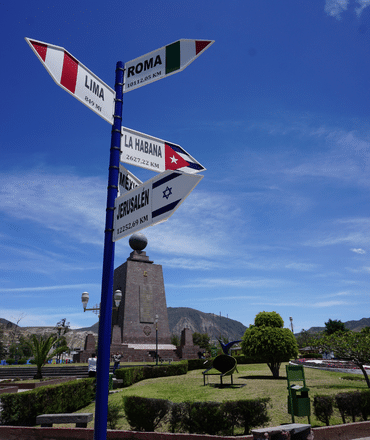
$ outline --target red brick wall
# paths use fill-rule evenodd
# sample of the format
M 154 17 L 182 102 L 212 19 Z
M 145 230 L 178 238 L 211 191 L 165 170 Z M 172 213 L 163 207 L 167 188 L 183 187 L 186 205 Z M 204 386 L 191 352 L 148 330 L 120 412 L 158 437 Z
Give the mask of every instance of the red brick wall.
M 45 428 L 0 426 L 0 440 L 93 440 L 93 429 L 75 428 Z M 333 439 L 340 440 L 350 440 L 370 436 L 370 422 L 360 422 L 326 427 L 314 428 L 314 440 L 329 440 Z M 107 436 L 108 440 L 174 440 L 209 440 L 213 438 L 220 440 L 235 439 L 235 437 L 212 436 L 191 434 L 152 433 L 144 432 L 122 431 L 108 431 Z M 252 440 L 254 436 L 242 436 L 242 440 Z

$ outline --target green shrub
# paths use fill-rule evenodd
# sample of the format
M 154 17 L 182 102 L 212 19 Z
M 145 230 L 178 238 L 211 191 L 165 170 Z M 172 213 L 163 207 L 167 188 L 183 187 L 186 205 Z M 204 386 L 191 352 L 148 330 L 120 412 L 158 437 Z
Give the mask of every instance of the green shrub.
M 250 357 L 248 357 L 244 355 L 237 355 L 239 356 L 235 356 L 236 361 L 237 359 L 237 364 L 251 364 L 255 363 L 255 360 Z
M 227 428 L 227 423 L 222 416 L 221 404 L 217 402 L 185 402 L 185 409 L 182 424 L 185 431 L 191 433 L 215 435 L 224 432 Z
M 193 402 L 189 401 L 180 403 L 175 403 L 160 399 L 150 399 L 134 396 L 127 396 L 123 398 L 124 409 L 126 417 L 131 429 L 139 431 L 154 431 L 159 424 L 165 421 L 169 423 L 169 429 L 171 433 L 182 432 L 215 435 L 234 435 L 235 428 L 240 427 L 244 429 L 244 433 L 249 433 L 251 428 L 265 426 L 269 419 L 267 412 L 267 406 L 270 400 L 269 398 L 250 400 L 228 401 L 223 403 L 215 402 Z
M 174 433 L 179 432 L 184 432 L 183 424 L 183 420 L 185 415 L 186 408 L 185 403 L 181 402 L 179 403 L 171 402 L 171 406 L 169 418 L 169 422 L 170 432 Z
M 361 413 L 362 417 L 364 421 L 367 421 L 370 414 L 370 389 L 361 391 L 360 401 Z
M 322 359 L 322 354 L 318 353 L 304 353 L 301 357 L 301 358 L 308 359 Z
M 267 407 L 270 401 L 270 398 L 259 398 L 261 399 L 245 400 L 239 400 L 237 409 L 240 426 L 244 427 L 244 434 L 246 435 L 250 433 L 251 428 L 256 427 L 263 427 L 269 422 L 270 418 L 267 413 Z
M 188 371 L 191 371 L 201 369 L 205 370 L 206 369 L 210 367 L 214 359 L 215 358 L 209 358 L 205 359 L 192 359 L 187 361 L 188 363 Z
M 20 393 L 4 394 L 0 395 L 0 400 L 2 407 L 1 418 L 0 422 L 4 425 L 25 426 L 32 426 L 36 424 L 36 419 L 37 415 L 49 413 L 68 413 L 76 411 L 86 406 L 91 403 L 95 396 L 95 378 L 76 380 L 56 385 L 50 385 L 37 388 L 34 390 Z
M 127 387 L 142 380 L 161 377 L 174 376 L 186 374 L 188 370 L 188 365 L 186 361 L 184 362 L 173 363 L 169 365 L 157 366 L 137 367 L 123 368 L 116 370 L 115 374 L 118 379 L 123 379 L 122 387 Z
M 154 432 L 157 427 L 164 422 L 171 406 L 169 400 L 146 398 L 135 396 L 123 396 L 123 404 L 126 418 L 132 430 L 141 431 Z
M 120 414 L 120 411 L 121 407 L 119 403 L 109 402 L 108 405 L 107 420 L 108 428 L 113 430 L 116 429 L 116 428 Z
M 25 365 L 27 361 L 25 358 L 20 359 L 18 361 L 18 365 Z
M 13 358 L 8 358 L 7 360 L 6 358 L 6 363 L 9 365 L 11 365 L 15 363 L 15 359 Z
M 226 435 L 232 436 L 234 435 L 234 431 L 236 427 L 240 426 L 240 418 L 238 412 L 238 401 L 225 401 L 222 405 L 223 417 L 227 424 L 227 428 L 224 433 Z
M 339 411 L 342 418 L 343 423 L 347 423 L 345 417 L 347 416 L 351 417 L 353 423 L 356 417 L 361 415 L 361 393 L 357 391 L 356 392 L 340 393 L 335 396 L 336 405 Z
M 142 367 L 131 367 L 129 368 L 122 368 L 118 369 L 115 371 L 115 375 L 118 379 L 122 379 L 123 381 L 122 387 L 126 387 L 131 386 L 131 385 L 144 379 L 144 368 Z
M 334 399 L 333 396 L 325 395 L 318 395 L 314 397 L 313 405 L 314 409 L 314 413 L 317 419 L 328 426 L 329 426 L 330 418 L 333 413 L 333 403 Z

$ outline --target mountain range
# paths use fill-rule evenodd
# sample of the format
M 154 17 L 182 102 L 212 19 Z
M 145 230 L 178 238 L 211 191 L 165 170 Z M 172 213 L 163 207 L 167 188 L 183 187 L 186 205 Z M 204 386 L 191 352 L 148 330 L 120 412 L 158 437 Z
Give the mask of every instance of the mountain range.
M 189 328 L 192 332 L 207 333 L 211 340 L 214 341 L 221 337 L 228 339 L 230 341 L 241 339 L 246 329 L 246 326 L 239 322 L 226 317 L 221 316 L 211 313 L 206 313 L 190 308 L 183 307 L 177 308 L 167 307 L 170 334 L 180 337 L 182 329 Z M 90 331 L 98 334 L 98 322 L 91 327 L 78 329 L 78 331 Z
M 353 320 L 345 322 L 344 323 L 345 327 L 352 331 L 359 331 L 363 328 L 366 327 L 370 327 L 370 318 L 363 318 L 357 321 Z M 307 331 L 310 333 L 318 333 L 323 331 L 327 328 L 325 327 L 312 327 Z
M 205 313 L 191 308 L 183 307 L 176 308 L 167 307 L 170 334 L 180 336 L 183 329 L 189 327 L 192 332 L 207 333 L 211 340 L 214 341 L 221 337 L 231 341 L 241 339 L 247 327 L 238 321 L 222 316 L 211 313 Z M 28 333 L 37 333 L 41 334 L 52 331 L 53 327 L 22 327 L 0 317 L 0 325 L 6 333 L 11 330 L 18 327 L 20 331 Z M 91 327 L 74 329 L 67 334 L 69 338 L 73 337 L 81 340 L 83 345 L 84 337 L 89 331 L 98 334 L 98 322 Z M 353 320 L 344 323 L 349 330 L 358 331 L 365 327 L 370 327 L 370 318 L 363 318 L 357 321 Z M 316 333 L 325 330 L 325 327 L 311 327 L 307 332 Z

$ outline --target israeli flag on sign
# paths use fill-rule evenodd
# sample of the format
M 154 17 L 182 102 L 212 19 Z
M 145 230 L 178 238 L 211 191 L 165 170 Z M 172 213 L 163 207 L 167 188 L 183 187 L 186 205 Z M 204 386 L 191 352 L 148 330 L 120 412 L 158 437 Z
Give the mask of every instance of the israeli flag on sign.
M 161 175 L 161 179 L 156 179 L 152 184 L 152 220 L 156 223 L 166 220 L 180 205 L 195 187 L 203 177 L 199 175 L 185 173 L 176 171 L 176 172 L 167 171 Z

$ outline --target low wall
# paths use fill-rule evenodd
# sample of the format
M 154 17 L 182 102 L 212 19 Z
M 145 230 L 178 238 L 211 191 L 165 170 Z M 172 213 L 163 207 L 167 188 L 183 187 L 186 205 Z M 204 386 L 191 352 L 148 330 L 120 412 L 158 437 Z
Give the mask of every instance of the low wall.
M 20 427 L 0 426 L 0 440 L 93 440 L 93 429 L 77 428 L 46 428 Z M 107 435 L 107 440 L 208 440 L 212 439 L 223 440 L 238 439 L 249 440 L 253 440 L 253 435 L 238 437 L 212 436 L 206 435 L 171 433 L 122 431 L 114 430 L 108 430 Z M 327 440 L 331 439 L 340 440 L 352 440 L 370 436 L 370 421 L 325 427 L 313 428 L 314 436 L 314 440 Z
M 44 428 L 22 427 L 14 427 L 0 426 L 0 440 L 93 440 L 94 430 L 85 428 Z M 206 435 L 170 433 L 148 432 L 121 431 L 113 430 L 108 430 L 107 435 L 107 440 L 182 440 L 208 440 L 216 438 L 219 440 L 226 440 L 235 439 L 235 437 L 212 436 Z M 252 440 L 254 436 L 244 436 L 242 440 Z

